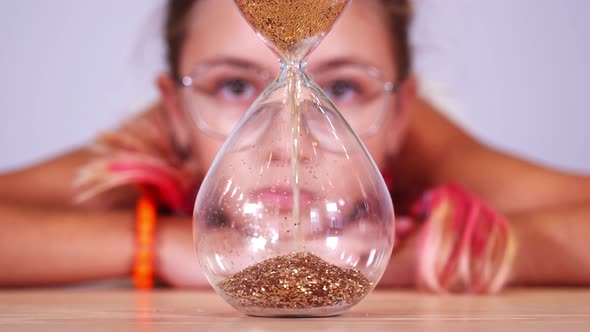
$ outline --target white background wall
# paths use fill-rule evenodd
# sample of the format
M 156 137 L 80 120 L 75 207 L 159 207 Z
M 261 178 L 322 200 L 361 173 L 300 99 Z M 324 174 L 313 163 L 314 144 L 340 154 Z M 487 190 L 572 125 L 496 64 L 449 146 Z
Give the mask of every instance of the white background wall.
M 161 22 L 161 13 L 162 0 L 104 0 L 96 1 L 58 0 L 21 0 L 0 2 L 0 170 L 25 165 L 87 142 L 101 129 L 112 127 L 138 107 L 147 103 L 155 96 L 153 79 L 160 66 L 161 49 L 156 46 Z
M 448 113 L 486 142 L 544 164 L 571 170 L 590 172 L 590 0 L 418 0 L 415 34 L 417 56 L 415 70 L 436 92 L 437 98 L 446 108 Z
M 416 71 L 425 83 L 425 89 L 445 111 L 477 136 L 488 143 L 545 164 L 566 169 L 590 172 L 590 135 L 587 128 L 590 124 L 590 19 L 590 0 L 418 0 L 414 34 L 416 46 Z M 148 103 L 156 97 L 152 78 L 161 68 L 162 49 L 157 39 L 161 22 L 162 0 L 114 0 L 92 1 L 58 0 L 0 1 L 0 171 L 18 167 L 50 156 L 88 141 L 100 130 L 111 127 L 140 106 Z

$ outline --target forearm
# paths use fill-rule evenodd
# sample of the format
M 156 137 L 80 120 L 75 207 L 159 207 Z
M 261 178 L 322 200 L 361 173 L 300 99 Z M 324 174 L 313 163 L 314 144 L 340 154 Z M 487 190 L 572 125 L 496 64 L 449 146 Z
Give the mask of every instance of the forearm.
M 512 283 L 517 284 L 550 284 L 573 285 L 590 285 L 590 203 L 573 205 L 565 208 L 542 211 L 529 214 L 515 215 L 509 217 L 516 239 L 518 247 L 516 258 L 514 263 Z
M 0 272 L 0 286 L 18 286 L 71 283 L 128 276 L 131 270 L 134 250 L 134 218 L 132 212 L 89 212 L 37 209 L 29 207 L 0 204 Z

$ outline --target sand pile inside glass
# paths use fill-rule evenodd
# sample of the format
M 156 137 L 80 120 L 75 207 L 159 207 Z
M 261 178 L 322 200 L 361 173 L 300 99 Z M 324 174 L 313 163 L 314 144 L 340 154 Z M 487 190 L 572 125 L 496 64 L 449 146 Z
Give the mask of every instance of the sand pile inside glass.
M 254 29 L 266 39 L 273 43 L 277 48 L 283 51 L 293 51 L 298 48 L 301 41 L 327 31 L 346 6 L 348 0 L 235 0 L 235 2 Z
M 217 286 L 224 292 L 232 304 L 242 307 L 272 309 L 300 309 L 356 305 L 370 290 L 372 285 L 367 278 L 358 271 L 353 269 L 344 269 L 330 263 L 311 253 L 301 252 L 271 258 L 260 262 L 222 280 Z

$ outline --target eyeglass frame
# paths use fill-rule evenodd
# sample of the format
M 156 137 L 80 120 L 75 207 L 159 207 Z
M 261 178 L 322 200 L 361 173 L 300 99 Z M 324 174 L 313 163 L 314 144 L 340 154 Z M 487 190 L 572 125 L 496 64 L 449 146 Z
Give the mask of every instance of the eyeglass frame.
M 189 75 L 185 75 L 175 80 L 175 82 L 185 89 L 190 89 L 191 93 L 195 93 L 194 84 L 197 80 L 195 78 L 201 73 L 212 67 L 224 64 L 238 66 L 257 73 L 267 85 L 271 84 L 273 79 L 269 71 L 249 62 L 236 59 L 221 59 L 217 61 L 202 63 L 196 66 Z M 347 62 L 346 65 L 363 68 L 371 77 L 383 83 L 382 91 L 388 99 L 392 95 L 398 92 L 397 89 L 398 85 L 393 81 L 386 80 L 379 69 L 373 65 L 351 62 Z M 191 117 L 195 120 L 197 127 L 206 134 L 214 138 L 221 140 L 225 140 L 230 134 L 221 134 L 218 130 L 213 129 L 203 120 L 199 118 L 198 111 L 190 110 Z M 362 133 L 356 133 L 362 138 L 366 138 L 374 135 L 382 126 L 384 118 L 387 112 L 389 103 L 386 101 L 381 112 L 370 127 Z M 333 67 L 337 67 L 342 65 L 342 63 L 336 62 L 320 67 L 320 71 Z M 309 76 L 312 81 L 314 76 L 313 72 Z M 302 63 L 302 68 L 305 69 L 306 63 Z M 307 70 L 304 74 L 308 75 Z

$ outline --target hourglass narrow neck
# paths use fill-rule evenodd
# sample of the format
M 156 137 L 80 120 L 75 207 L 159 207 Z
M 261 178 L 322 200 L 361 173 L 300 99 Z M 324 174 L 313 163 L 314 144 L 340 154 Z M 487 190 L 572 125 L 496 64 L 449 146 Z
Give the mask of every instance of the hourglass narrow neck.
M 278 80 L 284 82 L 284 81 L 293 80 L 292 82 L 295 83 L 295 82 L 299 83 L 306 77 L 305 70 L 307 67 L 307 61 L 295 61 L 287 62 L 280 59 L 280 66 L 281 72 Z

